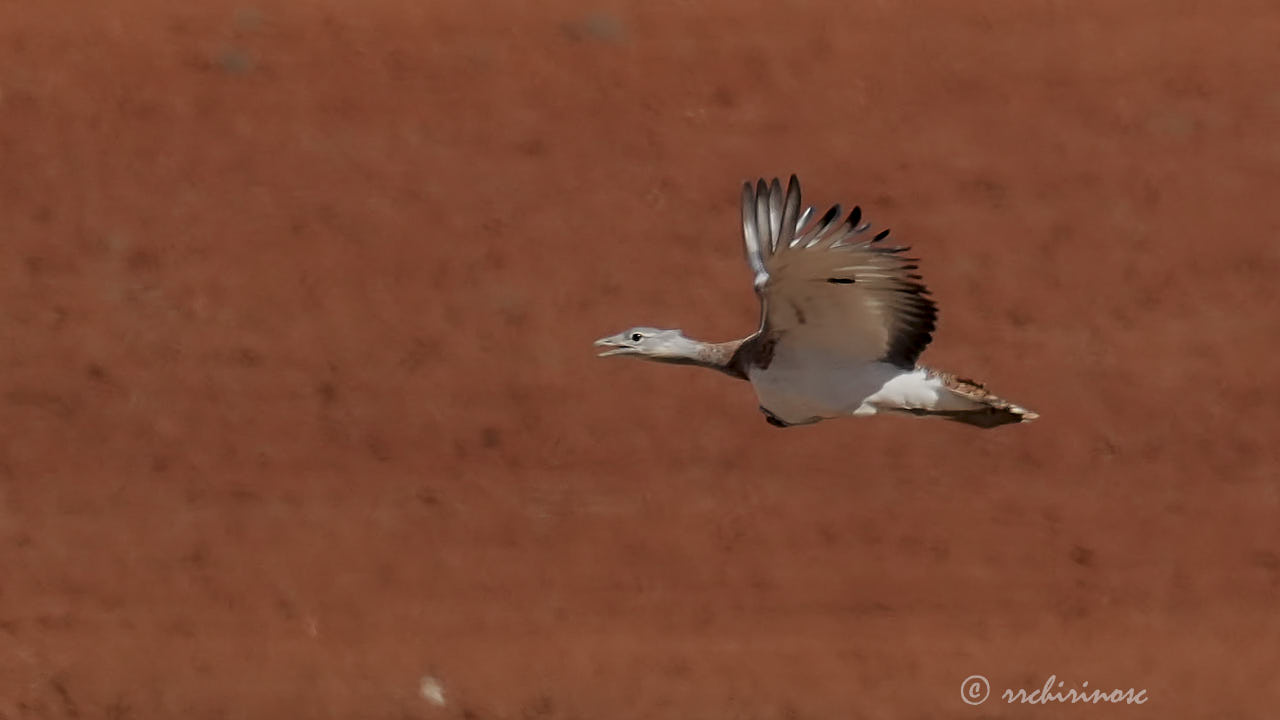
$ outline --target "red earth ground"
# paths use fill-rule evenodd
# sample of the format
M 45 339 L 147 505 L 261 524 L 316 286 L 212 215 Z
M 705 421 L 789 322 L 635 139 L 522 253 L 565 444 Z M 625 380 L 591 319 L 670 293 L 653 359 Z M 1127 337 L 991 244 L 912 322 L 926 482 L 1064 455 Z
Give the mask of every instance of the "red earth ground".
M 1280 257 L 1280 9 L 1272 2 L 1046 1 L 808 3 L 433 3 L 404 0 L 184 4 L 131 1 L 0 4 L 0 718 L 778 718 L 1274 717 L 1280 692 L 1280 397 L 1275 378 Z M 1039 423 L 990 431 L 912 418 L 839 421 L 784 431 L 766 425 L 746 384 L 704 371 L 594 358 L 592 339 L 636 324 L 675 326 L 698 338 L 730 339 L 755 329 L 757 307 L 738 241 L 739 181 L 795 171 L 815 204 L 856 203 L 920 254 L 943 319 L 925 363 L 974 376 L 1043 414 Z M 1010 706 L 1000 692 L 1041 687 L 1052 674 L 1070 687 L 1146 689 L 1142 707 Z M 993 696 L 979 708 L 961 702 L 961 681 L 975 673 L 989 677 Z M 444 705 L 422 697 L 423 677 L 440 681 Z

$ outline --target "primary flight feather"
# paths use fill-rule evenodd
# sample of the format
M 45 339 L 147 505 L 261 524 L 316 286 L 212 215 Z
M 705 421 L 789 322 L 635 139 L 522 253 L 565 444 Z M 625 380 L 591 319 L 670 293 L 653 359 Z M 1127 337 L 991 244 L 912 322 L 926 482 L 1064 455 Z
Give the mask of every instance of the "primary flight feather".
M 939 417 L 985 428 L 1034 420 L 1038 414 L 990 394 L 981 383 L 917 365 L 917 358 L 932 339 L 938 309 L 917 273 L 916 260 L 902 255 L 908 248 L 884 245 L 888 230 L 873 234 L 857 206 L 845 217 L 838 204 L 811 224 L 812 208 L 802 208 L 800 184 L 793 174 L 784 193 L 779 179 L 743 184 L 741 203 L 743 232 L 747 260 L 762 307 L 760 328 L 748 338 L 724 343 L 707 343 L 686 338 L 680 331 L 638 327 L 595 342 L 606 349 L 600 356 L 631 356 L 651 360 L 708 367 L 751 382 L 768 423 L 780 427 L 809 424 L 830 418 L 895 413 Z

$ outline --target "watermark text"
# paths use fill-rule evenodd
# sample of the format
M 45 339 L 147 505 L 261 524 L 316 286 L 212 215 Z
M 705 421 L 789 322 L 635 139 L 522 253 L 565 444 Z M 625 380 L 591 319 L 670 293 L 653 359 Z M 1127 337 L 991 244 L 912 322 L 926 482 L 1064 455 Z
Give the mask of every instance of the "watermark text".
M 1075 685 L 1058 679 L 1056 675 L 1050 675 L 1041 687 L 1029 688 L 1005 688 L 999 697 L 1008 704 L 1117 704 L 1140 705 L 1147 703 L 1149 699 L 1146 689 L 1101 687 L 1091 686 L 1088 680 Z M 971 675 L 961 683 L 961 698 L 967 705 L 982 705 L 991 696 L 990 682 L 983 675 Z

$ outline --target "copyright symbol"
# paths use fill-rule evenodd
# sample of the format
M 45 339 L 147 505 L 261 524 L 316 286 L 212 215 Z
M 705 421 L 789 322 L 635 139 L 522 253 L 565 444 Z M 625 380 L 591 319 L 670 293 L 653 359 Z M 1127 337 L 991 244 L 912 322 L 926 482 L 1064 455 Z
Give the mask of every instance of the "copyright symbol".
M 988 679 L 981 675 L 971 675 L 962 682 L 961 691 L 962 700 L 969 705 L 980 705 L 988 698 L 990 691 Z

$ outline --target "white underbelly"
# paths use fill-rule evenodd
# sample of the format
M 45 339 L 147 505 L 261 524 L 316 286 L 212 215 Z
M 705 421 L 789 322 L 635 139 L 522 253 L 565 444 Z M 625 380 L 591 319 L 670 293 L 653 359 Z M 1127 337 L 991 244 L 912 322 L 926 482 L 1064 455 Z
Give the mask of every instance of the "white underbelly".
M 762 407 L 787 424 L 803 424 L 823 419 L 851 415 L 871 415 L 883 410 L 921 409 L 930 410 L 958 410 L 974 408 L 974 403 L 955 394 L 946 388 L 939 379 L 922 368 L 907 370 L 887 363 L 851 361 L 842 359 L 807 356 L 798 359 L 779 354 L 767 369 L 752 369 L 748 375 Z

